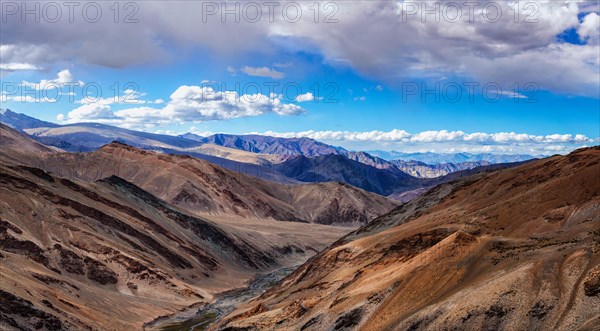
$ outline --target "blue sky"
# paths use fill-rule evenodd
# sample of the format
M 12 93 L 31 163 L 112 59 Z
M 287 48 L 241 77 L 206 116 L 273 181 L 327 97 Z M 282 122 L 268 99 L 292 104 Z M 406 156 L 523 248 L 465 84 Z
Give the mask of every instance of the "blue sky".
M 96 122 L 152 132 L 179 134 L 192 131 L 204 135 L 220 132 L 243 134 L 253 132 L 289 137 L 306 136 L 351 149 L 375 149 L 409 151 L 456 151 L 549 154 L 597 144 L 600 136 L 600 68 L 598 3 L 540 3 L 534 16 L 537 22 L 528 24 L 514 18 L 504 6 L 504 16 L 496 23 L 480 19 L 455 22 L 426 20 L 406 2 L 364 2 L 337 3 L 336 23 L 315 22 L 314 16 L 305 14 L 301 21 L 292 24 L 274 14 L 274 22 L 243 22 L 237 23 L 210 16 L 206 22 L 200 21 L 205 9 L 200 2 L 138 3 L 138 23 L 125 25 L 106 19 L 96 23 L 80 22 L 37 23 L 8 16 L 1 33 L 2 106 L 45 120 L 61 123 Z M 57 94 L 68 92 L 67 83 L 74 84 L 74 96 Z M 321 7 L 320 21 L 330 12 Z M 84 88 L 92 95 L 83 99 Z M 170 10 L 170 19 L 160 14 Z M 94 86 L 103 90 L 97 95 Z

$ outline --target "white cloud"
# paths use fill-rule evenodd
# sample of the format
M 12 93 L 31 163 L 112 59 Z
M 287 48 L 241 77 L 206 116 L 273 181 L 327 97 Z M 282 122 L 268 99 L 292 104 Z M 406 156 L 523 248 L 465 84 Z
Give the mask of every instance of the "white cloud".
M 522 133 L 507 132 L 493 133 L 465 133 L 461 131 L 449 131 L 445 130 L 435 131 L 426 131 L 414 134 L 409 133 L 404 130 L 395 129 L 390 131 L 367 131 L 363 132 L 341 131 L 307 131 L 282 133 L 269 131 L 263 134 L 271 136 L 289 138 L 305 137 L 318 140 L 341 141 L 369 141 L 392 142 L 459 142 L 482 143 L 520 143 L 524 142 L 537 143 L 575 143 L 592 142 L 592 140 L 584 135 L 579 134 L 575 135 L 567 134 L 533 135 Z
M 596 13 L 593 12 L 586 15 L 583 20 L 577 31 L 578 34 L 582 40 L 586 40 L 595 44 L 597 44 L 599 40 L 600 32 L 600 16 Z
M 306 92 L 308 93 L 298 95 L 295 99 L 298 102 L 307 102 L 314 101 L 315 99 L 314 95 L 310 92 Z
M 29 82 L 25 81 L 21 82 L 21 86 L 33 89 L 37 91 L 44 90 L 48 90 L 55 89 L 70 85 L 71 86 L 83 86 L 84 84 L 81 80 L 76 80 L 68 69 L 65 69 L 57 73 L 57 77 L 55 79 L 47 80 L 43 79 L 39 82 Z
M 253 133 L 277 137 L 290 138 L 296 138 L 305 137 L 355 150 L 399 150 L 407 152 L 422 152 L 429 151 L 441 153 L 458 152 L 467 152 L 480 153 L 484 152 L 513 154 L 518 153 L 525 153 L 534 155 L 560 153 L 565 153 L 577 148 L 600 143 L 597 138 L 592 139 L 580 134 L 566 134 L 534 135 L 523 133 L 506 132 L 492 133 L 465 133 L 461 131 L 426 131 L 418 133 L 410 133 L 404 130 L 395 129 L 390 131 L 367 131 L 363 132 L 341 131 L 325 131 L 277 132 L 269 131 L 261 133 Z
M 211 131 L 200 131 L 197 127 L 193 126 L 191 126 L 188 131 L 190 133 L 197 135 L 197 136 L 206 137 L 216 134 L 215 132 Z
M 257 77 L 265 77 L 273 79 L 281 79 L 285 77 L 285 74 L 281 72 L 274 70 L 271 69 L 267 67 L 255 67 L 245 66 L 240 69 L 240 70 L 247 75 Z
M 356 97 L 352 100 L 357 101 L 363 102 L 366 101 L 366 97 L 364 96 L 359 96 L 361 97 Z
M 528 99 L 528 97 L 527 96 L 517 92 L 513 91 L 497 91 L 498 94 L 506 96 L 511 98 L 518 99 Z
M 281 95 L 246 94 L 240 95 L 234 91 L 217 91 L 210 87 L 190 86 L 181 86 L 172 93 L 169 100 L 163 108 L 143 107 L 131 108 L 113 111 L 111 105 L 117 103 L 112 99 L 101 99 L 94 102 L 86 102 L 82 100 L 83 105 L 71 111 L 66 115 L 59 115 L 62 122 L 72 123 L 81 122 L 96 122 L 115 125 L 128 128 L 138 128 L 145 129 L 157 126 L 178 123 L 201 122 L 215 120 L 224 120 L 242 117 L 251 117 L 271 113 L 291 116 L 303 114 L 305 110 L 297 105 L 284 103 Z
M 12 63 L 0 63 L 0 70 L 12 71 L 27 70 L 38 70 L 39 68 L 35 65 L 28 63 L 10 62 Z
M 177 136 L 181 134 L 175 131 L 169 130 L 157 130 L 153 133 L 159 134 L 173 136 Z
M 74 109 L 68 113 L 68 121 L 61 113 L 56 117 L 60 121 L 67 121 L 72 123 L 81 122 L 92 122 L 100 120 L 106 120 L 115 118 L 115 116 L 111 110 L 110 106 L 102 104 L 86 104 Z
M 235 75 L 237 71 L 234 67 L 230 66 L 227 66 L 226 69 L 227 72 L 234 76 Z

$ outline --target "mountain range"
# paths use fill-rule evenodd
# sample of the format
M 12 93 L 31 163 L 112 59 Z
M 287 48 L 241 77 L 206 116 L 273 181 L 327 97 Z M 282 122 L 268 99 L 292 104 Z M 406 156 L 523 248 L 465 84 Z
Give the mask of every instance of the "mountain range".
M 241 135 L 217 134 L 206 137 L 198 136 L 194 134 L 188 133 L 180 136 L 180 137 L 203 143 L 208 143 L 255 153 L 272 154 L 287 156 L 301 155 L 309 157 L 319 156 L 333 154 L 342 154 L 347 151 L 340 147 L 336 147 L 325 144 L 309 138 L 281 138 L 257 135 Z
M 94 152 L 82 153 L 67 153 L 53 152 L 39 153 L 34 161 L 29 158 L 20 158 L 21 163 L 54 173 L 60 176 L 93 182 L 113 176 L 117 176 L 126 180 L 162 199 L 197 214 L 216 215 L 234 215 L 249 218 L 270 219 L 282 221 L 309 222 L 331 224 L 341 220 L 362 223 L 393 208 L 393 203 L 383 197 L 349 186 L 331 182 L 290 186 L 232 172 L 205 161 L 182 155 L 169 155 L 144 150 L 117 142 L 113 142 Z M 2 125 L 2 136 L 14 137 L 20 134 Z M 28 141 L 27 137 L 22 135 L 14 141 Z M 356 204 L 363 199 L 369 203 Z M 305 192 L 315 192 L 312 195 Z
M 433 178 L 442 178 L 452 173 L 497 163 L 508 158 L 500 156 L 494 160 L 490 155 L 455 155 L 461 162 L 454 163 L 432 164 L 416 161 L 388 160 L 363 152 L 348 151 L 340 147 L 331 146 L 308 138 L 280 138 L 256 135 L 240 135 L 218 134 L 207 137 L 201 137 L 190 133 L 179 136 L 161 135 L 124 129 L 96 123 L 82 123 L 66 125 L 59 125 L 43 121 L 4 109 L 0 115 L 0 121 L 27 134 L 34 139 L 46 145 L 70 152 L 92 152 L 115 141 L 141 149 L 163 153 L 192 156 L 234 171 L 285 184 L 340 181 L 375 193 L 398 198 L 402 201 L 424 192 L 429 187 Z M 509 160 L 520 161 L 528 158 L 528 156 L 514 156 Z M 464 161 L 464 160 L 489 158 L 493 161 Z
M 321 155 L 259 153 L 179 137 L 156 135 L 92 124 L 56 126 L 3 111 L 13 124 L 42 127 L 15 129 L 0 123 L 0 330 L 129 330 L 154 329 L 158 320 L 177 321 L 166 329 L 188 329 L 201 325 L 212 330 L 332 330 L 527 329 L 592 330 L 600 327 L 600 210 L 600 147 L 578 150 L 568 155 L 508 164 L 490 164 L 458 171 L 434 178 L 417 178 L 399 169 L 402 163 L 383 160 L 367 153 L 343 151 Z M 265 180 L 266 174 L 245 174 L 221 167 L 217 162 L 269 171 L 281 177 Z M 290 145 L 312 153 L 324 146 L 310 147 L 294 140 Z M 107 142 L 82 153 L 79 149 L 89 143 Z M 288 142 L 266 139 L 281 147 Z M 97 129 L 88 137 L 84 128 Z M 382 193 L 404 202 L 393 202 Z M 245 286 L 253 295 L 244 296 Z M 53 143 L 46 146 L 40 136 Z

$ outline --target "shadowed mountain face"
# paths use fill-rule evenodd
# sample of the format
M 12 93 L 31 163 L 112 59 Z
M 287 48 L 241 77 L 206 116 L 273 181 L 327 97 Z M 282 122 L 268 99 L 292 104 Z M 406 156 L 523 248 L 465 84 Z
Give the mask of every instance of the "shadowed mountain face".
M 362 188 L 368 191 L 384 195 L 389 195 L 396 191 L 402 191 L 411 190 L 422 186 L 422 181 L 403 172 L 395 168 L 384 169 L 380 169 L 355 161 L 349 159 L 342 155 L 328 155 L 311 158 L 302 156 L 297 156 L 275 166 L 275 169 L 287 176 L 305 182 L 314 182 L 337 181 L 347 183 L 354 186 Z
M 472 330 L 597 329 L 600 325 L 600 183 L 600 147 L 575 151 L 571 154 L 531 162 L 514 168 L 479 174 L 438 186 L 410 203 L 401 206 L 347 236 L 303 265 L 274 288 L 228 315 L 220 325 L 220 329 L 243 330 L 428 330 L 455 329 Z

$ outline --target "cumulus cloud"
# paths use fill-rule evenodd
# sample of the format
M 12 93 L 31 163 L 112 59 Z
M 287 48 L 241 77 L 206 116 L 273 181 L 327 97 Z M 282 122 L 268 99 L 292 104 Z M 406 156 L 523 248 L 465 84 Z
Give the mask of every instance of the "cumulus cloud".
M 298 102 L 308 102 L 316 100 L 312 92 L 306 92 L 308 93 L 298 95 L 295 99 Z
M 462 142 L 485 143 L 519 143 L 523 142 L 542 143 L 579 143 L 592 142 L 592 140 L 584 135 L 578 134 L 574 135 L 568 134 L 534 135 L 523 133 L 506 132 L 494 133 L 466 133 L 462 131 L 449 131 L 445 130 L 435 131 L 428 131 L 412 134 L 404 130 L 395 129 L 390 131 L 380 131 L 376 130 L 372 131 L 357 132 L 347 131 L 315 131 L 311 130 L 307 131 L 282 133 L 269 131 L 263 134 L 276 137 L 293 138 L 305 137 L 318 140 L 339 141 L 369 141 L 392 142 Z
M 577 30 L 577 32 L 581 39 L 596 44 L 599 42 L 600 30 L 600 16 L 596 13 L 592 12 L 585 16 L 581 24 Z
M 467 133 L 460 131 L 449 131 L 445 130 L 410 133 L 404 130 L 395 129 L 388 131 L 366 131 L 362 132 L 342 131 L 324 131 L 278 132 L 268 131 L 259 134 L 277 137 L 290 138 L 298 138 L 305 137 L 337 145 L 341 145 L 349 149 L 362 150 L 376 149 L 387 150 L 400 150 L 406 152 L 420 152 L 429 151 L 441 153 L 457 152 L 526 153 L 536 155 L 568 152 L 576 148 L 592 145 L 600 143 L 597 138 L 593 139 L 581 134 L 562 134 L 536 135 L 510 132 L 488 133 L 479 132 L 473 133 Z
M 75 86 L 83 86 L 84 84 L 81 80 L 76 80 L 68 69 L 65 69 L 57 73 L 57 77 L 55 79 L 47 80 L 43 79 L 39 82 L 32 82 L 22 81 L 21 86 L 37 90 L 47 90 L 60 88 L 68 85 Z
M 257 77 L 265 77 L 273 79 L 281 79 L 285 77 L 285 73 L 274 70 L 273 70 L 267 67 L 255 67 L 245 66 L 240 69 L 240 70 L 247 75 Z
M 10 91 L 14 93 L 7 93 L 7 91 L 2 91 L 0 98 L 0 102 L 15 101 L 13 102 L 32 103 L 52 103 L 57 102 L 61 95 L 73 95 L 74 91 L 64 92 L 60 89 L 64 87 L 69 90 L 77 86 L 84 86 L 83 82 L 75 79 L 69 70 L 65 69 L 66 70 L 59 71 L 54 79 L 43 79 L 38 82 L 33 82 L 23 81 L 19 83 L 20 87 L 20 91 L 15 85 L 15 90 Z M 55 97 L 51 97 L 47 95 L 47 91 L 54 91 L 57 93 L 51 96 L 57 96 Z M 4 67 L 14 69 L 19 66 L 11 66 L 15 63 L 10 63 Z M 0 64 L 0 66 L 4 66 L 4 64 Z M 18 83 L 10 83 L 14 85 Z
M 299 115 L 306 112 L 303 108 L 293 104 L 284 103 L 281 95 L 246 94 L 240 95 L 235 91 L 217 91 L 211 87 L 189 86 L 181 86 L 172 93 L 169 100 L 163 108 L 143 107 L 137 107 L 119 110 L 112 110 L 111 105 L 115 103 L 114 99 L 101 99 L 94 102 L 88 102 L 80 101 L 83 105 L 71 111 L 66 115 L 61 114 L 58 119 L 63 122 L 71 123 L 82 122 L 97 122 L 131 128 L 138 128 L 145 129 L 168 124 L 178 123 L 201 122 L 215 120 L 225 120 L 242 117 L 251 117 L 271 113 L 290 116 Z
M 99 104 L 93 103 L 91 104 L 85 104 L 81 106 L 74 109 L 68 113 L 68 119 L 65 119 L 64 115 L 60 114 L 56 117 L 59 121 L 63 121 L 67 120 L 70 122 L 96 122 L 116 118 L 111 109 L 109 105 Z

